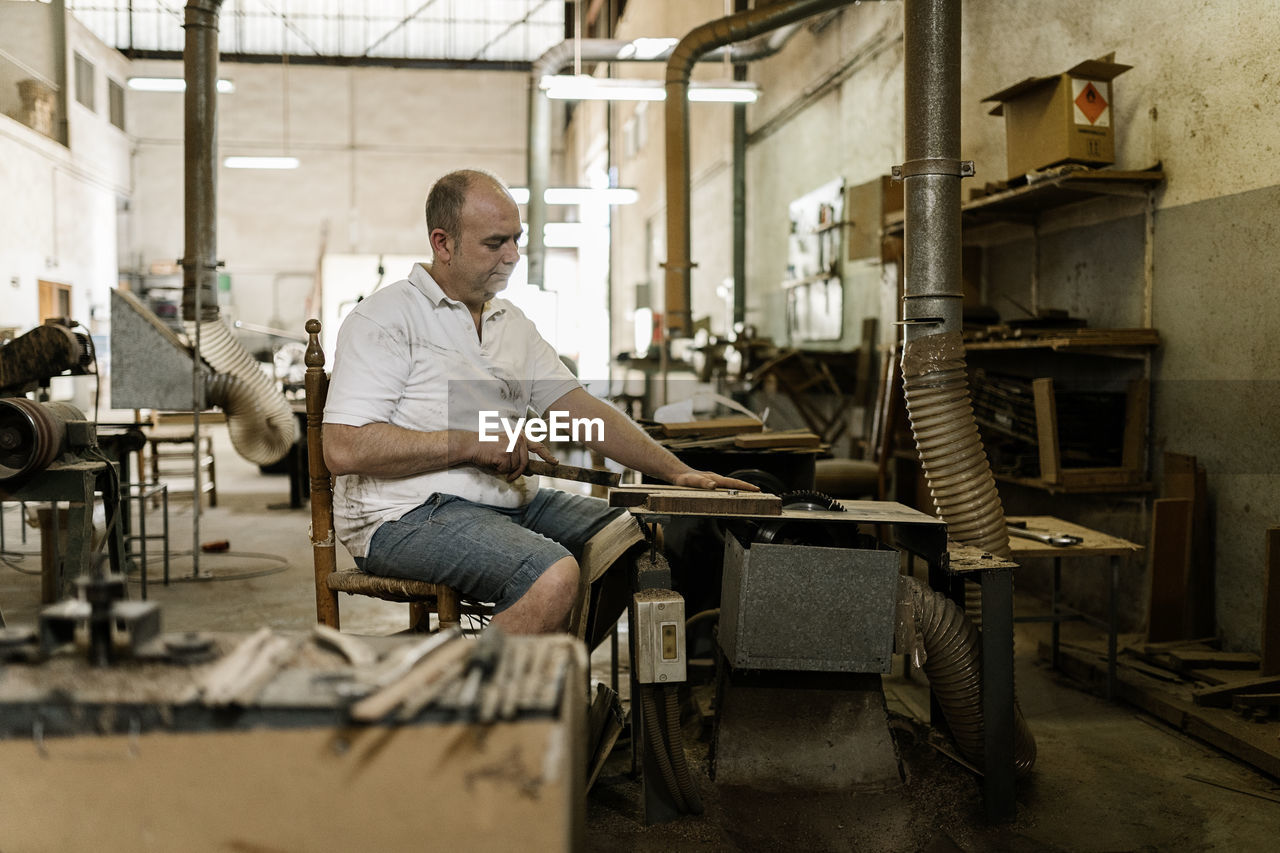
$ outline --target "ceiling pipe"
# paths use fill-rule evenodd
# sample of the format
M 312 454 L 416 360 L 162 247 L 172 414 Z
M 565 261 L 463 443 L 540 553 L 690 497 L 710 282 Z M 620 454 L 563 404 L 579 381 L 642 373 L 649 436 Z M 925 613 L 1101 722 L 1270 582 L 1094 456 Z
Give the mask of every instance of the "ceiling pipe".
M 690 173 L 687 93 L 694 64 L 717 48 L 755 38 L 764 33 L 798 23 L 806 18 L 850 4 L 853 0 L 795 0 L 789 3 L 780 3 L 711 21 L 694 29 L 679 42 L 668 60 L 666 74 L 665 129 L 666 149 L 667 248 L 664 313 L 668 337 L 691 334 L 691 294 Z
M 541 288 L 544 284 L 546 250 L 543 229 L 547 221 L 544 194 L 548 186 L 552 150 L 551 101 L 541 91 L 540 84 L 543 76 L 554 76 L 578 61 L 591 63 L 606 62 L 667 62 L 675 47 L 643 57 L 627 54 L 635 49 L 631 40 L 611 39 L 565 40 L 549 49 L 533 63 L 529 81 L 529 105 L 526 179 L 530 194 L 527 209 L 528 239 L 526 250 L 528 261 L 528 282 Z M 711 62 L 724 61 L 726 57 L 734 63 L 752 62 L 778 53 L 798 28 L 799 24 L 777 28 L 751 41 L 710 51 L 697 61 Z
M 184 119 L 184 210 L 185 244 L 183 261 L 183 318 L 189 322 L 217 319 L 216 278 L 216 156 L 217 144 L 216 121 L 216 81 L 218 58 L 218 21 L 222 0 L 189 0 L 185 8 L 184 27 L 185 31 L 184 76 L 186 85 Z

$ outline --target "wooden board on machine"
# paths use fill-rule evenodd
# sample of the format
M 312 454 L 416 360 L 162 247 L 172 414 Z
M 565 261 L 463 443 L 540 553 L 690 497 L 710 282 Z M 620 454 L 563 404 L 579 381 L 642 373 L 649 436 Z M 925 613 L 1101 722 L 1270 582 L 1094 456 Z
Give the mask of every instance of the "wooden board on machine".
M 761 432 L 764 424 L 757 419 L 745 416 L 716 418 L 707 420 L 675 423 L 666 423 L 661 425 L 663 435 L 669 438 L 675 438 L 695 436 L 705 437 L 730 436 L 745 433 Z
M 620 486 L 610 490 L 609 503 L 615 507 L 638 507 L 656 513 L 687 513 L 721 515 L 780 515 L 782 510 L 781 498 L 775 495 L 724 489 L 714 490 L 689 489 L 673 486 L 655 485 Z

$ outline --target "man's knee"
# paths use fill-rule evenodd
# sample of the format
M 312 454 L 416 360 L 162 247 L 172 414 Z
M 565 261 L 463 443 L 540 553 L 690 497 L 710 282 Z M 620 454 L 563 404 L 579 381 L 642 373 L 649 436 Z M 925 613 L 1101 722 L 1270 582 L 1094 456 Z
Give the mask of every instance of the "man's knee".
M 581 578 L 581 571 L 577 560 L 570 555 L 552 564 L 540 578 L 539 582 L 547 586 L 547 594 L 557 602 L 564 606 L 566 613 L 576 602 L 580 594 Z

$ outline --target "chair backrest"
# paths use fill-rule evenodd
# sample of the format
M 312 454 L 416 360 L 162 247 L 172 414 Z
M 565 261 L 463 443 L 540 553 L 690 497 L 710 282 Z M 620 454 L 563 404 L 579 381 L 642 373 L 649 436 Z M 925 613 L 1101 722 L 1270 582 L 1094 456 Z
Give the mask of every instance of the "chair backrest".
M 336 543 L 333 524 L 332 476 L 324 460 L 322 425 L 330 378 L 324 368 L 325 356 L 319 341 L 321 323 L 312 317 L 304 325 L 309 338 L 304 360 L 305 366 L 306 429 L 310 479 L 311 531 L 318 621 L 335 629 L 339 629 L 338 594 L 328 588 L 327 579 L 336 567 Z

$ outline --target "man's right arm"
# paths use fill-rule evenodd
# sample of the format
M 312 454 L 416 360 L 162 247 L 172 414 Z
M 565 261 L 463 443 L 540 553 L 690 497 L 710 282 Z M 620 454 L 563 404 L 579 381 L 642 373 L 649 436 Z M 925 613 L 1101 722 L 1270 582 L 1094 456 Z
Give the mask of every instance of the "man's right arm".
M 522 434 L 511 451 L 506 450 L 503 442 L 481 442 L 477 433 L 464 430 L 416 431 L 376 421 L 359 427 L 333 423 L 325 424 L 323 430 L 323 449 L 326 464 L 333 475 L 358 475 L 385 478 L 400 478 L 470 464 L 511 481 L 522 475 L 530 452 L 535 452 L 551 463 L 557 461 L 543 445 L 526 442 Z

